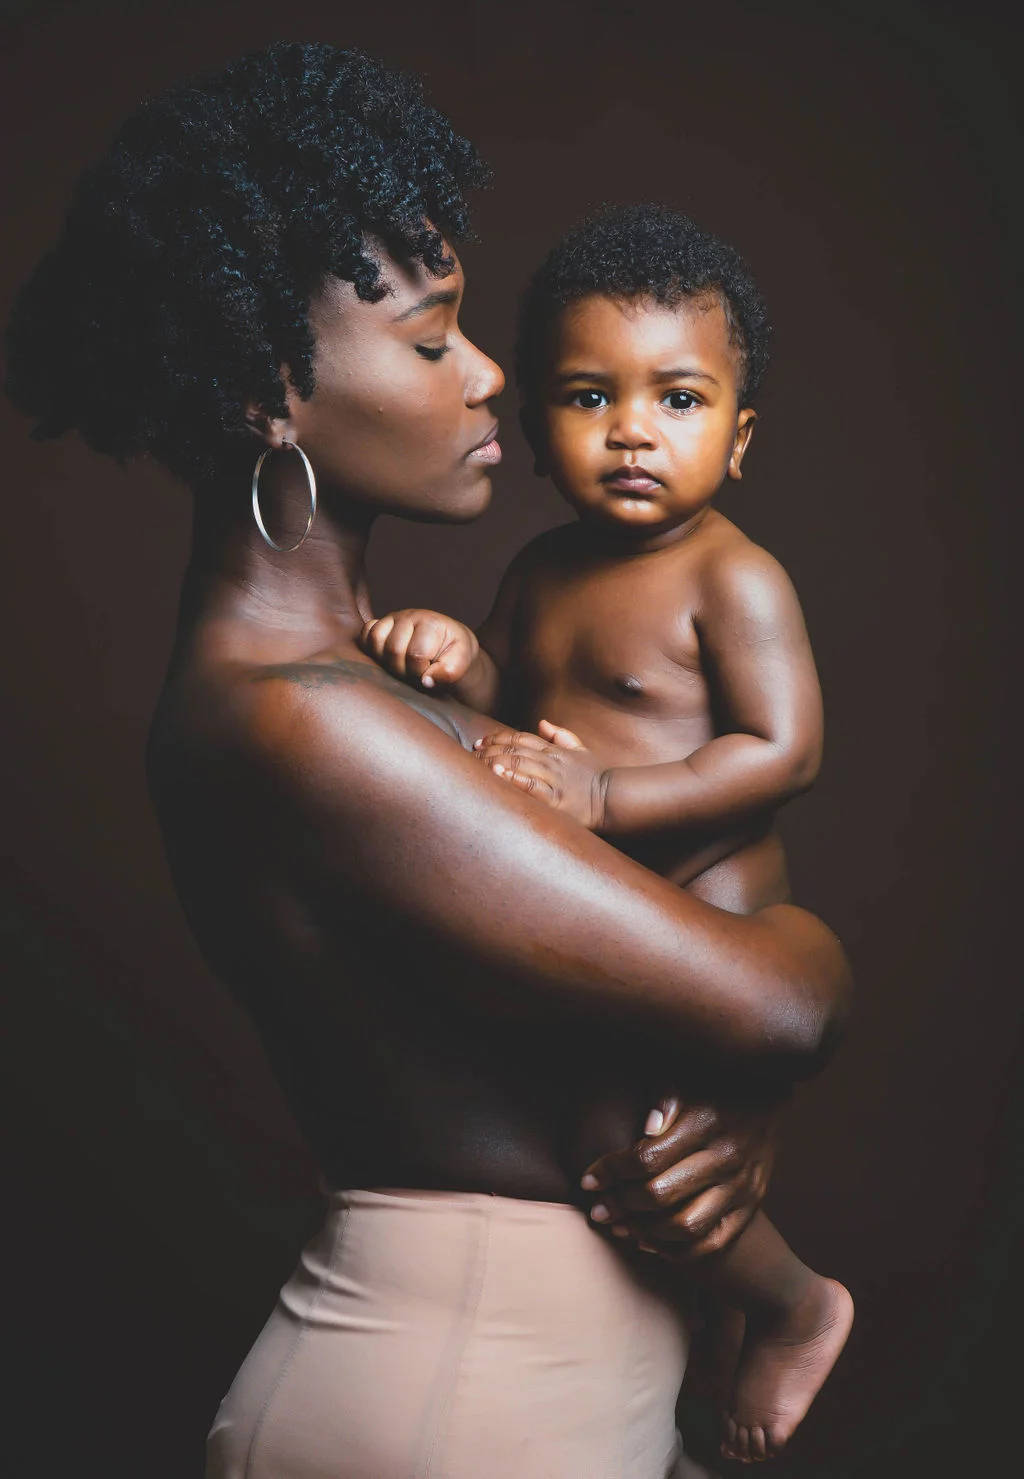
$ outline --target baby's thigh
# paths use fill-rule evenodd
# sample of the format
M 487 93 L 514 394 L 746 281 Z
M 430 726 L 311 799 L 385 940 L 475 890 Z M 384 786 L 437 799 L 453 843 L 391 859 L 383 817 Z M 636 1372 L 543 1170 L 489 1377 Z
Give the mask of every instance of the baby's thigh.
M 710 904 L 733 913 L 749 914 L 772 905 L 789 901 L 790 891 L 784 851 L 778 834 L 773 830 L 762 837 L 750 842 L 711 865 L 686 885 L 688 891 Z

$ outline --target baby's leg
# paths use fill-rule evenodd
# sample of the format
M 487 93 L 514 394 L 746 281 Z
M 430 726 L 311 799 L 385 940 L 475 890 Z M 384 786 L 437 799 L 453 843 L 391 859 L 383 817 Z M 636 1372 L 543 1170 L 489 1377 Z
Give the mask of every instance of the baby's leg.
M 723 1415 L 723 1455 L 751 1463 L 779 1454 L 804 1416 L 844 1346 L 853 1320 L 853 1302 L 847 1290 L 836 1282 L 816 1274 L 799 1260 L 767 1218 L 758 1212 L 742 1235 L 727 1250 L 695 1269 L 697 1278 L 722 1302 L 743 1312 L 745 1330 L 737 1361 L 731 1396 Z

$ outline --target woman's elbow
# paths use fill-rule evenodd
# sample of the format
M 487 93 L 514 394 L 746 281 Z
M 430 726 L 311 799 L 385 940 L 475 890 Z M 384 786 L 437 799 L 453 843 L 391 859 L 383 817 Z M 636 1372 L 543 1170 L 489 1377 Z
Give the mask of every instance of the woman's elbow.
M 839 940 L 814 917 L 794 910 L 808 935 L 799 968 L 775 981 L 775 989 L 763 992 L 755 1052 L 764 1062 L 786 1062 L 794 1079 L 814 1076 L 828 1063 L 842 1040 L 852 1001 L 853 982 L 849 962 Z

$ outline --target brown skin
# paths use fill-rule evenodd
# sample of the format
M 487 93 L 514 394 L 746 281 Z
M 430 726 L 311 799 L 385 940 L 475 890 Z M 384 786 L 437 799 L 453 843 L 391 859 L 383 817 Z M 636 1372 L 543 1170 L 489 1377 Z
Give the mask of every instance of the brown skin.
M 287 420 L 250 408 L 254 449 L 300 444 L 317 469 L 321 507 L 311 537 L 292 555 L 271 553 L 252 524 L 245 489 L 197 502 L 194 543 L 171 666 L 152 730 L 148 770 L 176 887 L 207 959 L 246 1004 L 325 1173 L 334 1184 L 458 1188 L 548 1200 L 581 1201 L 580 1175 L 600 1154 L 623 1146 L 614 1179 L 645 1194 L 649 1210 L 634 1219 L 652 1246 L 713 1251 L 738 1234 L 761 1198 L 771 1158 L 771 1116 L 759 1106 L 688 1113 L 657 1141 L 634 1140 L 654 1096 L 697 1054 L 712 1062 L 722 1102 L 729 1103 L 734 1072 L 762 1066 L 777 1087 L 811 1070 L 828 1050 L 845 1010 L 849 976 L 840 946 L 816 919 L 784 904 L 740 920 L 689 897 L 573 822 L 499 782 L 472 756 L 472 744 L 495 724 L 449 698 L 431 699 L 385 676 L 357 645 L 368 617 L 364 549 L 375 512 L 451 521 L 476 516 L 489 499 L 488 466 L 469 450 L 488 437 L 501 371 L 459 333 L 454 299 L 407 314 L 429 295 L 461 287 L 461 271 L 442 281 L 390 262 L 391 296 L 367 305 L 344 283 L 330 283 L 312 306 L 318 388 L 308 401 L 291 394 Z M 267 525 L 283 543 L 303 527 L 307 502 L 297 457 L 269 458 L 260 495 Z M 675 1167 L 674 1180 L 651 1190 L 654 1172 Z M 442 360 L 425 359 L 420 347 L 448 349 Z
M 747 913 L 788 898 L 784 859 L 769 821 L 774 808 L 812 783 L 821 758 L 822 708 L 814 662 L 796 595 L 782 567 L 709 506 L 726 476 L 738 479 L 756 418 L 739 400 L 742 366 L 720 302 L 706 299 L 670 305 L 592 296 L 569 305 L 554 324 L 539 421 L 533 422 L 539 472 L 548 470 L 580 521 L 540 538 L 513 563 L 480 636 L 436 613 L 405 611 L 366 625 L 363 645 L 393 672 L 428 688 L 443 687 L 478 706 L 509 705 L 526 730 L 499 729 L 476 743 L 477 755 L 500 777 L 599 832 L 720 907 Z M 747 1316 L 734 1391 L 728 1392 L 724 1452 L 748 1462 L 780 1452 L 823 1382 L 846 1339 L 853 1311 L 847 1290 L 807 1269 L 760 1214 L 707 1271 L 714 1292 Z M 738 826 L 749 829 L 743 844 L 693 878 L 694 849 Z M 590 1215 L 622 1233 L 622 1217 L 645 1202 L 629 1189 L 598 1201 Z

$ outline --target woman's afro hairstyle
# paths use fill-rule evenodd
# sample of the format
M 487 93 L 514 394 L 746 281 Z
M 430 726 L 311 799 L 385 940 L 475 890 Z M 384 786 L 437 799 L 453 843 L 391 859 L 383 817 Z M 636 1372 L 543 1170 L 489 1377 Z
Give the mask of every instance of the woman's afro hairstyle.
M 436 276 L 452 270 L 439 233 L 456 242 L 470 231 L 465 192 L 486 184 L 489 173 L 474 150 L 422 96 L 421 84 L 361 53 L 321 44 L 278 43 L 145 103 L 120 127 L 107 154 L 81 178 L 60 236 L 21 291 L 9 324 L 7 391 L 17 406 L 37 420 L 32 434 L 41 440 L 76 428 L 90 446 L 119 460 L 147 452 L 197 488 L 252 460 L 256 451 L 243 417 L 249 400 L 277 416 L 286 416 L 283 364 L 303 399 L 314 389 L 308 305 L 328 275 L 350 281 L 361 299 L 377 302 L 386 292 L 364 238 L 373 232 L 396 257 L 420 261 Z
M 517 377 L 528 426 L 536 415 L 548 359 L 553 325 L 567 304 L 594 294 L 629 300 L 648 298 L 673 307 L 685 299 L 720 301 L 741 363 L 740 406 L 752 404 L 767 366 L 771 330 L 764 305 L 749 270 L 735 249 L 697 226 L 688 217 L 658 203 L 604 207 L 574 228 L 554 247 L 530 281 L 520 305 L 516 351 Z

